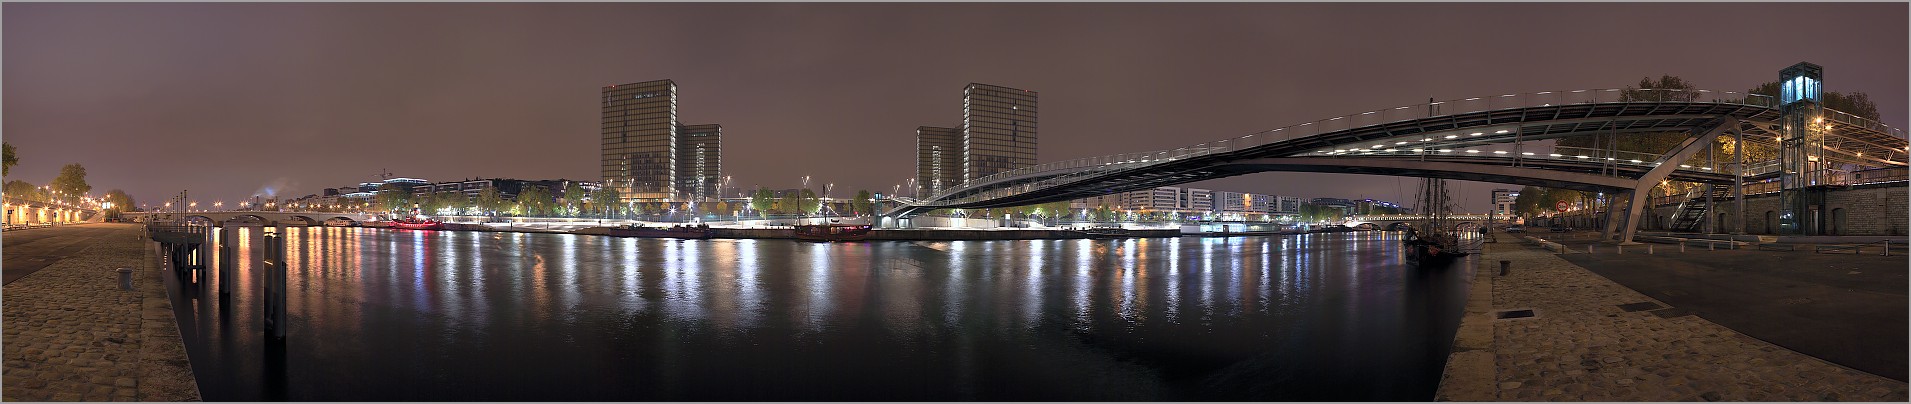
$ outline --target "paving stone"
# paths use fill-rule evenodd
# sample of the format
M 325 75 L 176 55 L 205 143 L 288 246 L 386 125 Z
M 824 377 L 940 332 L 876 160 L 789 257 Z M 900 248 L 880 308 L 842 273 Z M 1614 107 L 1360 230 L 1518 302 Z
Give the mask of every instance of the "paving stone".
M 0 328 L 7 331 L 0 365 L 7 370 L 0 377 L 7 401 L 142 401 L 133 386 L 145 385 L 143 379 L 156 378 L 180 379 L 179 375 L 145 365 L 140 358 L 187 361 L 184 350 L 159 350 L 168 345 L 182 346 L 159 274 L 147 265 L 154 262 L 139 235 L 139 225 L 91 224 L 87 226 L 118 226 L 117 230 L 89 241 L 79 252 L 5 286 L 0 295 Z M 168 392 L 154 395 L 154 401 L 199 401 L 198 390 L 188 371 L 182 383 L 174 383 Z M 121 291 L 110 268 L 146 268 L 135 273 L 135 291 Z M 147 313 L 152 301 L 156 295 L 161 313 Z
M 1492 345 L 1481 350 L 1493 353 L 1501 401 L 1785 401 L 1903 401 L 1908 395 L 1906 383 L 1848 369 L 1737 333 L 1697 316 L 1662 318 L 1648 312 L 1624 312 L 1616 307 L 1621 304 L 1657 301 L 1543 251 L 1504 242 L 1490 245 L 1482 261 L 1508 260 L 1521 270 L 1504 277 L 1487 275 L 1491 281 L 1481 282 L 1476 275 L 1475 285 L 1491 285 L 1490 307 L 1479 310 L 1534 309 L 1536 318 L 1492 322 Z

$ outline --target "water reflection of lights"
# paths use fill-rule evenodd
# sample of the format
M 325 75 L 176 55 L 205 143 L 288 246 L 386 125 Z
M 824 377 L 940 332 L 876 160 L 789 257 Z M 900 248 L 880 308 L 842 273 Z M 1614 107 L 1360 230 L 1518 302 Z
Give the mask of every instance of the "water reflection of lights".
M 1259 271 L 1258 281 L 1259 281 L 1258 289 L 1259 311 L 1263 313 L 1268 313 L 1270 309 L 1272 296 L 1270 281 L 1270 243 L 1264 238 L 1260 244 L 1260 253 L 1258 257 L 1257 267 Z M 1285 238 L 1282 243 L 1285 244 Z
M 808 243 L 807 252 L 810 256 L 809 277 L 807 311 L 805 318 L 805 324 L 813 330 L 820 331 L 825 322 L 826 316 L 832 309 L 831 299 L 830 252 L 828 248 L 831 243 Z
M 558 307 L 572 307 L 574 303 L 580 300 L 580 282 L 578 276 L 579 271 L 577 259 L 578 248 L 577 239 L 584 236 L 572 234 L 558 234 L 553 236 L 558 238 L 563 246 L 559 250 L 557 265 L 559 271 L 560 293 Z
M 645 310 L 645 301 L 642 297 L 639 283 L 642 276 L 638 259 L 640 248 L 639 240 L 635 238 L 619 238 L 618 243 L 622 252 L 620 264 L 617 269 L 622 286 L 619 300 L 623 308 L 633 312 Z
M 409 231 L 411 238 L 412 259 L 413 263 L 412 279 L 413 291 L 412 300 L 415 307 L 429 312 L 429 292 L 426 288 L 427 278 L 424 238 L 423 231 Z
M 698 320 L 704 318 L 700 266 L 697 249 L 701 242 L 671 239 L 657 241 L 665 244 L 664 271 L 665 300 L 663 309 L 667 317 L 681 321 Z
M 1079 330 L 1086 331 L 1092 328 L 1089 319 L 1089 299 L 1093 277 L 1093 269 L 1095 265 L 1091 263 L 1090 265 L 1077 265 L 1074 277 L 1073 292 L 1071 299 L 1075 310 L 1074 327 Z
M 1035 327 L 1041 315 L 1040 311 L 1043 301 L 1043 295 L 1044 279 L 1048 276 L 1043 269 L 1047 266 L 1047 248 L 1052 242 L 1044 240 L 1033 240 L 1028 243 L 1029 251 L 1027 263 L 1023 268 L 1025 275 L 1022 283 L 1023 293 L 1021 297 L 1022 321 L 1025 327 Z M 1059 245 L 1063 242 L 1056 241 L 1051 244 Z
M 758 323 L 765 304 L 760 276 L 758 249 L 762 247 L 756 239 L 740 239 L 734 245 L 737 259 L 736 264 L 738 298 L 741 304 L 738 315 L 741 327 L 755 327 Z

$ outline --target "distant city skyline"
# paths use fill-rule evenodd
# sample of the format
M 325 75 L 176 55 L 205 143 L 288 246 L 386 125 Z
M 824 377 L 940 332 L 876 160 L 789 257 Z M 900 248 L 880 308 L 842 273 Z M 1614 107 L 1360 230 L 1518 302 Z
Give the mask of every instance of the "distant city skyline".
M 84 164 L 95 194 L 119 188 L 150 204 L 188 188 L 202 202 L 239 200 L 267 190 L 291 198 L 344 184 L 376 180 L 381 171 L 438 182 L 470 178 L 604 178 L 602 106 L 589 101 L 609 85 L 668 78 L 686 86 L 679 101 L 690 122 L 722 123 L 721 174 L 734 180 L 725 189 L 794 188 L 808 175 L 814 190 L 835 183 L 831 197 L 846 197 L 861 189 L 885 193 L 917 176 L 917 127 L 955 124 L 952 88 L 967 83 L 993 83 L 1042 93 L 1040 163 L 1101 155 L 1171 149 L 1320 119 L 1441 99 L 1556 90 L 1623 87 L 1642 78 L 1675 74 L 1703 89 L 1738 92 L 1777 78 L 1779 69 L 1804 60 L 1824 66 L 1826 90 L 1869 93 L 1889 126 L 1908 126 L 1906 3 L 1316 4 L 372 4 L 171 4 L 7 3 L 3 6 L 4 140 L 18 148 L 21 162 L 7 179 L 46 184 L 67 162 Z M 1343 174 L 1260 173 L 1178 186 L 1298 197 L 1371 198 L 1410 204 L 1417 179 Z M 1459 183 L 1453 196 L 1461 211 L 1491 210 L 1491 190 L 1517 185 Z M 1747 27 L 1783 16 L 1792 25 L 1761 30 Z M 1001 29 L 974 30 L 976 20 Z

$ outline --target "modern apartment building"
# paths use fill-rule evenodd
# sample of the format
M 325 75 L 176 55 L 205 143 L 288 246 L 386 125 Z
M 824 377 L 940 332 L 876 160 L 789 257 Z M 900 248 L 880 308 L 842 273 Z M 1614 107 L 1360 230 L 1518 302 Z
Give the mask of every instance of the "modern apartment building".
M 616 188 L 625 200 L 652 202 L 716 196 L 717 188 L 712 182 L 720 179 L 720 149 L 721 127 L 717 125 L 687 125 L 680 122 L 677 113 L 677 87 L 671 79 L 609 86 L 602 88 L 602 143 L 601 168 L 604 185 Z
M 954 127 L 918 126 L 918 192 L 924 197 L 945 190 L 965 181 L 1037 164 L 1037 93 L 1032 91 L 971 82 L 964 90 L 963 119 L 961 125 Z

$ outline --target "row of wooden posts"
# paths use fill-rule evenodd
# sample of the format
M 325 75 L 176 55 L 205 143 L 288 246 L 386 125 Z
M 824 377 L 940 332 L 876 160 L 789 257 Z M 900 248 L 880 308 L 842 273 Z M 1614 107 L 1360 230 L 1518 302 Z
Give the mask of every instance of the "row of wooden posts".
M 205 260 L 208 244 L 218 245 L 217 282 L 221 301 L 228 301 L 236 278 L 234 260 L 236 230 L 234 226 L 220 227 L 216 241 L 207 226 L 155 226 L 148 232 L 166 255 L 166 262 L 175 275 L 182 279 L 205 279 L 207 266 Z M 263 315 L 265 337 L 280 343 L 284 340 L 288 326 L 286 318 L 286 250 L 283 226 L 265 228 L 258 267 L 263 273 Z

